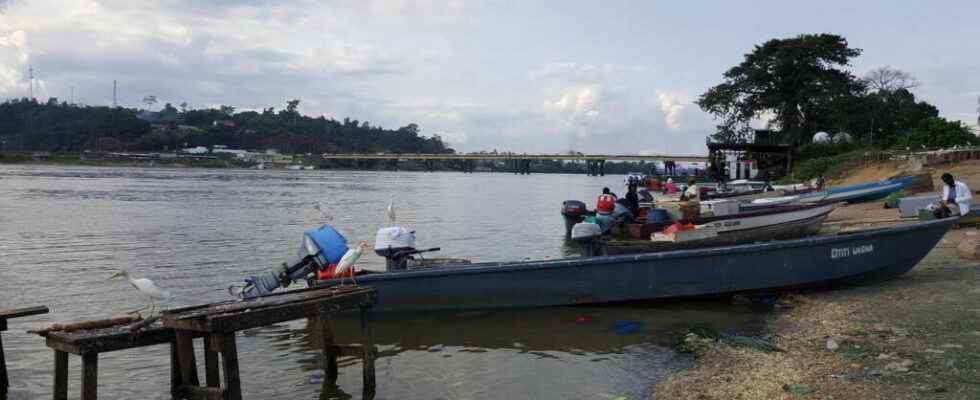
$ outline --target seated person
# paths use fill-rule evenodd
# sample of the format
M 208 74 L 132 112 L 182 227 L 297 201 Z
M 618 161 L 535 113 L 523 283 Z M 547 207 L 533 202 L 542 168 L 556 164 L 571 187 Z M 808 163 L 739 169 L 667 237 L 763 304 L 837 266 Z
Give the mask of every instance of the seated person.
M 941 177 L 943 184 L 943 190 L 941 200 L 948 208 L 950 212 L 950 216 L 965 215 L 969 213 L 972 203 L 972 194 L 966 184 L 962 182 L 954 180 L 953 176 L 948 173 L 944 173 Z

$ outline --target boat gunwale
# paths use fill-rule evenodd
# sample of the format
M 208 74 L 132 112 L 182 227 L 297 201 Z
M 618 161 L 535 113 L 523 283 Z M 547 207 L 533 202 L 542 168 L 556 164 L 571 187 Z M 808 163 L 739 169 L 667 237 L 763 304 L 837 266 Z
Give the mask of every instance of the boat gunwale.
M 581 267 L 593 265 L 608 265 L 634 262 L 653 261 L 749 253 L 764 250 L 768 251 L 807 246 L 855 242 L 863 239 L 893 236 L 910 232 L 926 230 L 945 225 L 944 233 L 957 223 L 958 219 L 948 218 L 936 220 L 834 235 L 818 236 L 762 243 L 723 246 L 701 249 L 690 249 L 636 254 L 587 257 L 572 257 L 553 260 L 538 260 L 451 265 L 429 268 L 361 275 L 357 278 L 363 283 L 368 284 L 373 280 L 404 279 L 424 278 L 433 276 L 478 274 Z M 340 279 L 314 281 L 316 286 L 329 286 Z

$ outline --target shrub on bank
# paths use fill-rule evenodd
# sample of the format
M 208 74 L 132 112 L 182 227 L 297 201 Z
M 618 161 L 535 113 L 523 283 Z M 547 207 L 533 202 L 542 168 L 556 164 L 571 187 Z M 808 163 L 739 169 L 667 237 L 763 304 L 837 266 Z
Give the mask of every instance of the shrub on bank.
M 855 161 L 860 154 L 859 150 L 827 157 L 820 157 L 808 159 L 800 162 L 794 167 L 790 176 L 796 180 L 809 180 L 821 176 L 827 179 L 833 179 L 841 177 L 843 173 L 852 168 Z

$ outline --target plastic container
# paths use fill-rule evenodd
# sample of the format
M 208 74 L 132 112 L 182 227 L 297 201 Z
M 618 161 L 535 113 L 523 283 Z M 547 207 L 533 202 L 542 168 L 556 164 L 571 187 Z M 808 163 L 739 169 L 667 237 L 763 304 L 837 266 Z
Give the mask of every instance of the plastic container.
M 614 211 L 616 198 L 614 196 L 607 194 L 603 194 L 598 197 L 597 202 L 596 211 L 604 213 L 610 213 Z
M 348 250 L 346 238 L 331 226 L 326 224 L 318 228 L 311 229 L 304 231 L 304 235 L 312 239 L 322 252 L 317 257 L 319 264 L 324 265 L 334 264 L 338 263 L 343 256 Z
M 663 222 L 670 221 L 670 216 L 666 210 L 658 208 L 650 208 L 647 214 L 646 221 L 652 223 L 659 222 Z
M 321 270 L 315 271 L 315 278 L 318 280 L 326 280 L 343 277 L 352 277 L 354 274 L 354 268 L 350 268 L 339 275 L 335 275 L 335 271 L 337 266 L 336 264 L 330 264 L 330 265 Z

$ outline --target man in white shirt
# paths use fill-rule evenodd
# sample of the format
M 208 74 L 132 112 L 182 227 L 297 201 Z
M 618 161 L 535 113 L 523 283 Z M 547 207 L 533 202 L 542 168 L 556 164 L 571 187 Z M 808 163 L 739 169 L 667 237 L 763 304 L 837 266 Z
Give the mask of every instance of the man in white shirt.
M 943 191 L 941 200 L 947 204 L 954 213 L 959 212 L 954 215 L 965 215 L 969 213 L 972 203 L 972 195 L 969 189 L 965 183 L 959 181 L 955 181 L 952 175 L 948 173 L 944 173 L 941 177 L 943 184 Z

